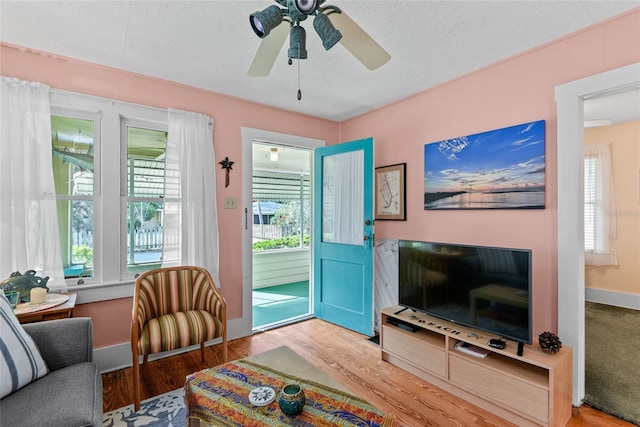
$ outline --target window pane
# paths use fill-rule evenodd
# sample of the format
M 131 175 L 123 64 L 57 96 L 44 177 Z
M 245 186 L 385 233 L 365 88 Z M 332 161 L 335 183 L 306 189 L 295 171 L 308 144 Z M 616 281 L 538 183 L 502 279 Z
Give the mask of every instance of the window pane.
M 52 146 L 54 179 L 57 195 L 93 195 L 94 153 L 94 122 L 90 120 L 59 116 L 52 116 L 51 120 L 52 132 Z
M 584 161 L 584 243 L 586 252 L 595 250 L 595 241 L 596 237 L 595 233 L 596 227 L 596 173 L 597 161 L 593 158 L 585 158 Z
M 159 198 L 163 196 L 164 190 L 165 162 L 164 159 L 167 141 L 167 133 L 163 131 L 139 128 L 128 126 L 127 133 L 128 192 L 129 197 L 146 197 Z
M 127 205 L 127 273 L 138 273 L 154 268 L 160 267 L 163 250 L 163 234 L 162 221 L 163 207 L 162 203 L 152 202 L 129 202 Z M 132 222 L 133 217 L 133 227 L 131 226 Z
M 89 277 L 93 275 L 93 261 L 94 203 L 92 199 L 94 192 L 94 121 L 89 119 L 52 115 L 51 119 L 52 135 L 52 163 L 57 199 L 57 208 L 61 250 L 65 278 Z
M 58 200 L 57 205 L 62 257 L 65 276 L 67 278 L 82 277 L 88 277 L 93 276 L 93 269 L 94 249 L 93 240 L 94 226 L 93 221 L 94 209 L 94 205 L 92 201 L 84 200 Z
M 323 178 L 322 223 L 322 242 L 358 245 L 363 246 L 362 232 L 363 214 L 364 210 L 363 197 L 364 178 L 363 174 L 364 152 L 360 150 L 323 157 Z
M 131 126 L 127 126 L 127 192 L 129 199 L 126 206 L 127 230 L 127 273 L 133 274 L 143 272 L 161 265 L 164 245 L 163 226 L 163 199 L 165 188 L 165 154 L 167 142 L 167 132 Z

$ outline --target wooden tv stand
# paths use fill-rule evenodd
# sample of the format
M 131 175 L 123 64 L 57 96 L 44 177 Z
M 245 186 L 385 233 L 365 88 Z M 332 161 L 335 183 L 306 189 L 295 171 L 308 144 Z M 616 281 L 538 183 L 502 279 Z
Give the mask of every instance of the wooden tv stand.
M 501 338 L 482 331 L 452 323 L 408 309 L 396 314 L 403 307 L 395 306 L 381 310 L 381 322 L 380 341 L 382 359 L 399 367 L 467 401 L 493 413 L 519 426 L 565 426 L 571 417 L 572 403 L 572 348 L 565 346 L 556 354 L 546 354 L 536 345 L 525 345 L 523 356 L 517 356 L 517 343 L 508 340 L 505 350 L 496 349 L 487 345 L 490 338 Z M 465 342 L 490 351 L 485 359 L 467 354 L 454 348 L 458 342 Z M 416 331 L 414 332 L 393 324 L 394 321 L 400 321 Z

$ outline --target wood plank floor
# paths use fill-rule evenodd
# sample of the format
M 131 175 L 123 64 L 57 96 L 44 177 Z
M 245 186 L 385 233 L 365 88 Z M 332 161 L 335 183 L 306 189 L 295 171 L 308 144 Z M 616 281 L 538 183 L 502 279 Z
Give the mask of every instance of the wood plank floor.
M 365 336 L 317 319 L 313 319 L 229 342 L 229 360 L 235 360 L 285 345 L 344 385 L 355 394 L 389 415 L 405 426 L 508 426 L 512 425 L 494 415 L 433 386 L 399 368 L 381 360 L 379 346 L 370 342 Z M 141 369 L 141 400 L 146 399 L 184 386 L 186 375 L 221 363 L 221 352 L 219 346 L 206 348 L 206 361 L 201 363 L 199 350 L 151 362 Z M 103 374 L 104 397 L 103 404 L 105 413 L 133 403 L 132 369 L 128 368 Z M 568 427 L 632 427 L 633 425 L 584 405 L 574 409 Z

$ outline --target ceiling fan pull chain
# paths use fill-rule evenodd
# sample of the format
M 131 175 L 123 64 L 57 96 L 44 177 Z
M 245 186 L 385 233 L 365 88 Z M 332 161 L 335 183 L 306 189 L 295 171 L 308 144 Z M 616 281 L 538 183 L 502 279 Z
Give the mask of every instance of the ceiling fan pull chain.
M 300 87 L 300 59 L 298 59 L 298 85 L 297 98 L 300 102 L 302 95 Z

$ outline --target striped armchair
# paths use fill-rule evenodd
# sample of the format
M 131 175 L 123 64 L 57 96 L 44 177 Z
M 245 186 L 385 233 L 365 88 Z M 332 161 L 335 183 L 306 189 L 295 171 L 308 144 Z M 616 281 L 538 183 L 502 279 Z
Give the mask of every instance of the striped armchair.
M 133 359 L 134 403 L 136 412 L 140 407 L 140 379 L 139 356 L 144 356 L 143 363 L 146 365 L 149 354 L 163 352 L 200 344 L 202 361 L 205 362 L 204 342 L 217 338 L 222 338 L 223 363 L 227 360 L 226 302 L 216 289 L 214 282 L 209 272 L 203 268 L 191 266 L 181 266 L 150 270 L 140 275 L 136 280 L 132 311 L 131 344 Z

